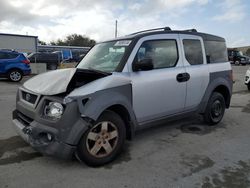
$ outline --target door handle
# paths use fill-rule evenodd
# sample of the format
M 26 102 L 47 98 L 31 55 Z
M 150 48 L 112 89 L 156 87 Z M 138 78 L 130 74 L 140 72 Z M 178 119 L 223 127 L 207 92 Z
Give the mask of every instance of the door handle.
M 189 80 L 190 78 L 190 74 L 186 73 L 181 73 L 176 76 L 176 80 L 179 82 L 185 82 Z

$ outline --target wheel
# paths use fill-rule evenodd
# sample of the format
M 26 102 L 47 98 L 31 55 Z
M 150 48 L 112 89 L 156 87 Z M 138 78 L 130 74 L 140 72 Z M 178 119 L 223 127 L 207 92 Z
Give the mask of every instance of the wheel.
M 9 80 L 14 82 L 18 82 L 22 80 L 23 75 L 21 71 L 17 69 L 12 69 L 14 70 L 10 70 L 8 74 L 8 78 Z
M 250 92 L 250 83 L 248 83 L 247 87 Z
M 240 62 L 239 61 L 235 61 L 235 65 L 240 65 Z
M 49 70 L 56 70 L 57 68 L 57 64 L 49 64 L 48 67 Z
M 111 111 L 105 111 L 90 129 L 84 133 L 77 147 L 76 158 L 80 161 L 85 163 L 90 166 L 100 166 L 110 162 L 114 160 L 118 154 L 122 152 L 125 140 L 126 134 L 126 130 L 125 125 L 123 121 L 119 115 Z
M 225 101 L 224 97 L 220 93 L 216 92 L 213 92 L 208 102 L 205 112 L 203 116 L 204 117 L 204 121 L 210 125 L 214 125 L 219 123 L 222 119 L 224 115 L 225 109 L 226 108 Z

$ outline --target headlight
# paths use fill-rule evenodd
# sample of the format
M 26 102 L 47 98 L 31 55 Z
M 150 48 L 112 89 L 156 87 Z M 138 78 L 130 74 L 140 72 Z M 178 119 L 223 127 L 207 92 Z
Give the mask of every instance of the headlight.
M 241 58 L 241 61 L 245 61 L 246 59 L 245 58 Z
M 63 105 L 57 102 L 49 102 L 49 104 L 45 106 L 44 112 L 44 116 L 45 114 L 46 116 L 51 118 L 55 120 L 60 119 L 63 113 L 64 109 Z

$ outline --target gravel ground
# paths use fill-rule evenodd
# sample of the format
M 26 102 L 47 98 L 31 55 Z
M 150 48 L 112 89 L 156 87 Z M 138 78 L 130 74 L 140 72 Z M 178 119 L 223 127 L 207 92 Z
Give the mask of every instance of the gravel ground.
M 50 187 L 61 188 L 72 187 L 76 188 L 91 187 L 176 187 L 184 187 L 223 188 L 250 187 L 250 154 L 249 150 L 250 134 L 250 94 L 243 82 L 247 66 L 233 66 L 235 82 L 234 87 L 234 93 L 232 99 L 231 108 L 227 110 L 223 120 L 217 127 L 208 127 L 202 123 L 202 121 L 193 117 L 158 126 L 138 132 L 134 140 L 126 142 L 126 149 L 118 159 L 112 163 L 102 167 L 96 168 L 91 168 L 74 160 L 72 161 L 63 161 L 49 157 L 45 157 L 36 152 L 24 142 L 21 138 L 17 136 L 11 125 L 11 112 L 15 107 L 15 98 L 17 87 L 20 85 L 3 80 L 0 81 L 0 162 L 0 187 L 22 187 L 31 188 Z

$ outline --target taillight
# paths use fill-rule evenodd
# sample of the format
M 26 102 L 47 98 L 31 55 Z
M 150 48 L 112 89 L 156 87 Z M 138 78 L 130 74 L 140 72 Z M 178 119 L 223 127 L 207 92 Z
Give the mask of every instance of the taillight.
M 30 61 L 27 59 L 21 61 L 25 64 L 30 64 Z

